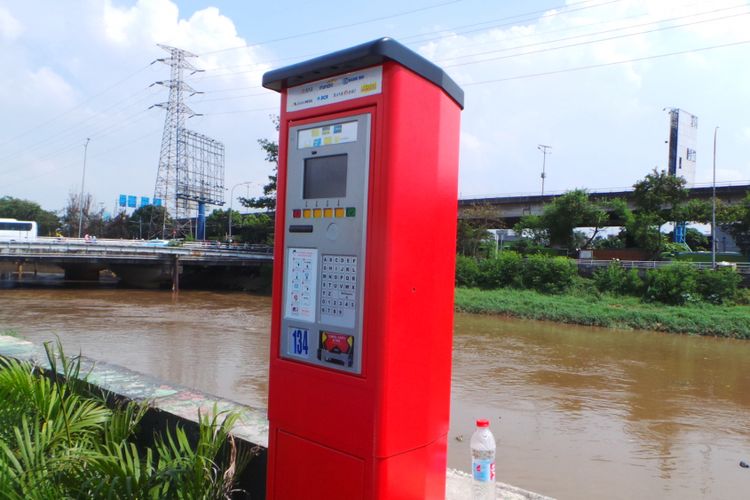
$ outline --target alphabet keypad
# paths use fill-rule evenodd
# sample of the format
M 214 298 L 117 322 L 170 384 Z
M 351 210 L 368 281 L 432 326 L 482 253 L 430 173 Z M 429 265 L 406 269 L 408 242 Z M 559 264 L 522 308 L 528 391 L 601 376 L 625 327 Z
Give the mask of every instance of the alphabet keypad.
M 353 327 L 355 316 L 355 301 L 358 277 L 357 272 L 357 257 L 344 255 L 322 255 L 322 262 L 320 312 L 322 322 L 336 325 Z

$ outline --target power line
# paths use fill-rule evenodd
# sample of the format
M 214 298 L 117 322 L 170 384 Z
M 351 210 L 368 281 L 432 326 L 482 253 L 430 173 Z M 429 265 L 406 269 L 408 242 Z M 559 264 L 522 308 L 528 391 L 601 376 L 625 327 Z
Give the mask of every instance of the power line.
M 95 94 L 86 98 L 74 106 L 47 120 L 46 121 L 32 127 L 0 144 L 0 146 L 13 142 L 19 138 L 29 134 L 29 133 L 50 123 L 66 115 L 72 111 L 81 107 L 85 104 L 113 89 L 138 74 L 147 69 L 151 65 L 148 65 L 141 68 Z
M 699 48 L 635 58 L 605 63 L 575 67 L 558 70 L 520 75 L 510 77 L 459 84 L 465 87 L 523 79 L 580 71 L 597 68 L 642 61 L 706 51 L 722 48 L 741 45 L 750 43 L 749 39 L 740 41 Z
M 464 0 L 452 0 L 450 1 L 430 6 L 419 8 L 395 14 L 377 17 L 357 22 L 349 23 L 296 34 L 267 40 L 260 42 L 206 52 L 198 55 L 203 56 L 218 53 L 234 50 L 238 50 L 250 48 L 254 46 L 265 45 L 282 41 L 338 30 L 385 20 L 400 17 L 438 8 L 453 4 L 462 2 Z
M 736 14 L 707 20 L 697 21 L 671 26 L 657 28 L 638 32 L 619 35 L 593 40 L 546 48 L 515 54 L 483 59 L 476 61 L 470 61 L 442 66 L 446 68 L 469 65 L 528 55 L 548 52 L 609 41 L 619 39 L 657 32 L 664 31 L 720 20 L 748 15 L 750 11 L 739 14 Z
M 472 23 L 455 27 L 434 31 L 433 34 L 449 32 L 449 35 L 470 33 L 511 26 L 515 26 L 520 23 L 539 20 L 538 15 L 553 12 L 550 17 L 556 17 L 568 14 L 621 2 L 623 0 L 610 0 L 605 2 L 596 3 L 592 5 L 585 5 L 592 2 L 584 1 L 565 5 L 565 4 L 560 5 L 516 15 L 503 17 L 477 23 Z M 402 40 L 411 40 L 415 43 L 422 43 L 445 37 L 441 35 L 430 38 L 423 38 L 431 33 L 424 34 L 414 35 L 403 37 Z M 478 28 L 464 31 L 457 31 L 465 28 Z M 492 24 L 500 21 L 511 21 L 500 24 Z M 486 26 L 481 28 L 478 26 Z
M 19 179 L 14 179 L 16 180 L 2 184 L 5 186 L 13 186 L 23 182 L 26 182 L 67 168 L 78 164 L 78 160 L 50 169 L 48 169 L 35 175 Z M 92 159 L 99 158 L 114 151 L 124 148 L 132 144 L 143 140 L 150 137 L 157 133 L 160 129 L 157 128 L 132 140 L 107 149 L 91 156 Z
M 495 22 L 526 17 L 558 9 L 561 11 L 553 13 L 555 17 L 561 15 L 620 2 L 624 0 L 611 0 L 590 5 L 583 6 L 586 4 L 590 4 L 593 0 L 586 0 L 566 5 L 565 4 L 553 6 L 547 9 L 532 11 L 483 22 L 470 24 L 459 27 L 471 27 L 484 25 Z M 265 60 L 256 63 L 227 66 L 222 66 L 223 69 L 236 68 L 252 66 L 274 62 L 279 62 L 313 57 L 319 55 L 319 53 L 308 53 L 295 56 Z M 213 72 L 195 80 L 201 80 L 251 72 L 254 70 L 248 71 L 219 73 Z M 437 30 L 426 33 L 398 37 L 402 42 L 411 38 L 420 37 L 434 33 L 441 33 L 447 30 Z M 244 46 L 225 49 L 221 49 L 221 51 L 253 47 L 263 45 L 271 41 L 265 41 Z M 518 21 L 500 25 L 491 26 L 478 31 L 511 25 L 515 25 Z M 445 37 L 439 36 L 416 42 L 419 43 Z M 305 34 L 291 36 L 285 38 L 293 38 L 299 36 L 305 36 Z M 535 20 L 537 17 L 533 17 L 525 20 Z M 579 5 L 584 7 L 575 8 L 571 8 Z M 453 30 L 458 28 L 448 28 L 448 30 Z
M 589 32 L 551 40 L 547 40 L 528 44 L 511 46 L 489 51 L 467 54 L 463 54 L 459 56 L 441 59 L 436 62 L 443 62 L 471 57 L 474 57 L 512 50 L 552 44 L 565 41 L 628 30 L 638 28 L 687 19 L 709 14 L 713 14 L 728 10 L 734 10 L 740 7 L 747 7 L 747 3 L 726 8 L 716 9 L 670 18 L 661 19 L 645 23 L 635 24 L 594 32 Z M 661 28 L 664 30 L 672 29 L 676 27 L 682 27 L 703 22 L 709 22 L 741 15 L 747 15 L 749 12 L 745 12 L 731 16 L 727 16 L 705 20 L 674 26 L 668 26 Z M 648 33 L 660 30 L 652 30 L 639 32 L 634 34 L 639 34 Z M 541 36 L 548 33 L 537 33 L 527 36 Z M 602 40 L 595 40 L 591 43 L 595 43 Z
M 142 92 L 146 92 L 145 88 L 131 95 L 98 112 L 97 114 L 89 116 L 75 123 L 70 126 L 43 139 L 22 147 L 14 152 L 8 154 L 0 159 L 0 163 L 14 157 L 37 149 L 47 143 L 53 141 L 53 142 L 68 136 L 80 135 L 80 129 L 88 122 L 93 120 L 100 121 L 106 119 L 111 119 L 111 117 L 104 117 L 102 113 L 118 108 L 121 104 L 131 100 Z M 148 94 L 135 101 L 122 107 L 123 110 L 150 98 L 154 94 Z M 137 114 L 144 110 L 140 110 Z

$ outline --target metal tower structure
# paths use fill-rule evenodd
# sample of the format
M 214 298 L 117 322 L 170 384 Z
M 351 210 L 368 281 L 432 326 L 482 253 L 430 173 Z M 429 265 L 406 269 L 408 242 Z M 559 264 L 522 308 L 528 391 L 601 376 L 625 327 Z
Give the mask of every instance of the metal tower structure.
M 201 115 L 192 111 L 184 102 L 186 98 L 200 93 L 184 82 L 185 71 L 190 72 L 188 76 L 203 71 L 194 67 L 187 59 L 198 56 L 185 50 L 159 44 L 171 56 L 155 60 L 170 65 L 170 80 L 156 82 L 151 85 L 162 85 L 169 89 L 168 101 L 150 106 L 166 109 L 167 113 L 164 126 L 153 202 L 158 205 L 160 200 L 172 222 L 165 217 L 161 229 L 162 237 L 183 235 L 191 229 L 191 219 L 197 207 L 198 215 L 196 236 L 200 239 L 205 238 L 205 204 L 223 205 L 224 177 L 224 147 L 222 143 L 187 129 L 185 125 L 187 118 Z

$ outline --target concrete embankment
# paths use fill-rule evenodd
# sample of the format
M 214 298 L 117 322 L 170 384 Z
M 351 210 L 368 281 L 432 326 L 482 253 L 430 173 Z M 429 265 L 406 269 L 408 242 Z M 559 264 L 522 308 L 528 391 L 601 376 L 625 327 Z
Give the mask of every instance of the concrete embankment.
M 178 424 L 189 430 L 198 428 L 199 411 L 203 415 L 214 411 L 239 413 L 239 420 L 232 432 L 235 438 L 254 451 L 256 455 L 240 480 L 239 487 L 250 493 L 251 498 L 265 498 L 266 451 L 268 444 L 268 423 L 265 410 L 256 409 L 231 401 L 178 385 L 168 384 L 153 377 L 115 365 L 81 357 L 82 373 L 88 374 L 86 382 L 111 394 L 118 399 L 131 400 L 148 403 L 151 409 L 142 422 L 142 433 L 150 434 L 169 425 Z M 14 337 L 0 335 L 0 357 L 13 358 L 23 361 L 29 361 L 47 370 L 46 353 L 42 346 Z M 447 473 L 446 498 L 450 500 L 470 499 L 471 478 L 467 473 L 449 469 Z M 497 484 L 497 498 L 512 500 L 551 500 L 550 498 L 502 483 Z

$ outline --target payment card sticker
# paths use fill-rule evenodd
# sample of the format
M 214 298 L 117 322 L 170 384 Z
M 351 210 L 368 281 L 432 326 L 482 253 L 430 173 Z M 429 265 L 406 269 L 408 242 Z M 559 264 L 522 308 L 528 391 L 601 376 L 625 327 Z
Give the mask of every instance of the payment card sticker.
M 332 126 L 324 126 L 300 130 L 298 134 L 297 149 L 303 149 L 313 147 L 318 147 L 322 145 L 351 143 L 357 141 L 358 124 L 357 120 L 335 124 Z
M 287 335 L 287 355 L 308 359 L 310 352 L 310 339 L 309 330 L 305 328 L 295 327 L 289 327 Z
M 285 317 L 288 319 L 305 321 L 313 323 L 315 320 L 317 293 L 317 280 L 318 250 L 307 248 L 288 248 L 285 296 Z

